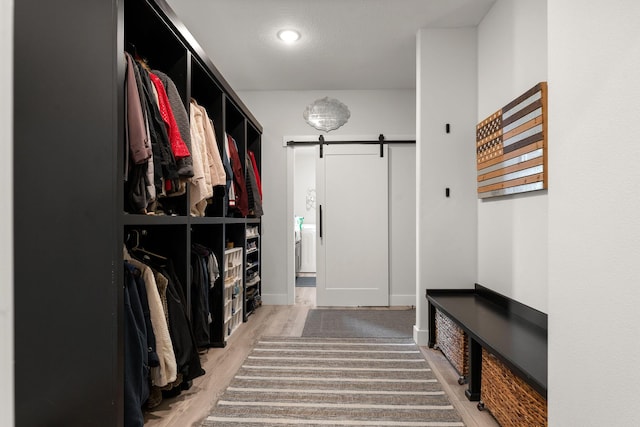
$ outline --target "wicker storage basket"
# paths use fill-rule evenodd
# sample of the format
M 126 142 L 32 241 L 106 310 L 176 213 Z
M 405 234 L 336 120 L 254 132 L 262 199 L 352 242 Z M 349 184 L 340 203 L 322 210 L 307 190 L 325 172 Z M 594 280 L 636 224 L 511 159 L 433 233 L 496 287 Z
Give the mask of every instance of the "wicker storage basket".
M 436 310 L 435 324 L 436 336 L 436 343 L 438 347 L 456 370 L 460 376 L 468 376 L 468 343 L 467 334 L 450 319 L 438 310 Z
M 516 376 L 501 362 L 494 356 L 483 349 L 482 354 L 481 399 L 486 407 L 502 427 L 547 427 L 547 402 L 538 392 L 520 378 Z

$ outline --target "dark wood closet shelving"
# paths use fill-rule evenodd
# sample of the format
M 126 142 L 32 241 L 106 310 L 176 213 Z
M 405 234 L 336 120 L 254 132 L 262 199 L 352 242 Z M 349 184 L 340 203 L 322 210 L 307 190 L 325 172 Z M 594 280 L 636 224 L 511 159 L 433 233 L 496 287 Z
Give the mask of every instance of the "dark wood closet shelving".
M 144 59 L 152 69 L 157 69 L 168 75 L 175 83 L 188 112 L 191 98 L 205 109 L 213 122 L 218 146 L 222 153 L 227 134 L 235 139 L 244 171 L 247 147 L 253 151 L 260 169 L 261 126 L 215 67 L 199 45 L 163 0 L 126 0 L 124 4 L 124 49 Z M 243 248 L 243 261 L 246 248 L 245 234 L 248 223 L 260 227 L 260 219 L 239 217 L 237 212 L 228 209 L 228 198 L 218 191 L 207 206 L 204 217 L 189 216 L 189 194 L 177 197 L 174 206 L 180 216 L 123 215 L 122 222 L 125 226 L 125 234 L 131 227 L 148 228 L 147 237 L 153 233 L 159 236 L 148 240 L 149 249 L 162 253 L 174 247 L 177 238 L 181 242 L 179 251 L 174 251 L 179 265 L 190 266 L 190 247 L 192 243 L 199 243 L 213 250 L 223 272 L 226 265 L 225 249 L 230 245 Z M 211 307 L 213 322 L 210 329 L 211 346 L 225 347 L 227 335 L 223 321 L 224 301 L 222 276 L 212 292 Z M 185 268 L 178 272 L 180 281 L 186 285 L 185 294 L 190 295 L 189 287 L 192 280 L 190 268 Z M 164 227 L 173 227 L 175 223 L 185 225 L 181 231 L 172 231 L 172 239 L 163 239 Z M 245 277 L 242 277 L 242 292 L 244 296 Z
M 201 219 L 189 215 L 189 193 L 171 199 L 172 215 L 145 215 L 124 213 L 125 115 L 124 80 L 126 65 L 124 50 L 147 61 L 151 69 L 161 70 L 174 81 L 186 109 L 192 98 L 205 108 L 214 123 L 218 145 L 221 149 L 227 132 L 236 140 L 243 163 L 250 148 L 255 154 L 259 171 L 262 127 L 164 0 L 117 0 L 98 2 L 71 0 L 63 4 L 26 0 L 16 3 L 14 15 L 14 181 L 15 281 L 15 425 L 124 425 L 124 360 L 125 354 L 123 245 L 138 231 L 143 248 L 172 259 L 176 274 L 188 297 L 191 280 L 191 245 L 197 242 L 213 250 L 223 270 L 227 245 L 242 248 L 241 299 L 244 295 L 247 226 L 261 228 L 261 218 L 242 218 L 227 209 L 228 199 L 220 193 L 212 201 Z M 211 294 L 212 318 L 209 347 L 227 345 L 221 314 L 223 303 L 218 283 Z

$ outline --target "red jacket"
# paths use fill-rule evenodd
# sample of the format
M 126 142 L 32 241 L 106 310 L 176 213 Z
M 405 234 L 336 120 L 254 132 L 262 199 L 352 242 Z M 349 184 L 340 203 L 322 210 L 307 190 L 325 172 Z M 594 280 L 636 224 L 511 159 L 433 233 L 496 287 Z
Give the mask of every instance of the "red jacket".
M 236 203 L 236 207 L 244 218 L 249 214 L 248 198 L 244 173 L 235 140 L 229 135 L 227 135 L 228 144 L 230 156 L 230 160 L 233 172 L 233 181 Z
M 166 91 L 159 77 L 152 73 L 149 73 L 151 80 L 155 87 L 158 94 L 158 104 L 161 115 L 165 123 L 169 137 L 172 151 L 176 159 L 178 159 L 190 156 L 189 151 L 181 136 L 179 129 L 172 111 Z

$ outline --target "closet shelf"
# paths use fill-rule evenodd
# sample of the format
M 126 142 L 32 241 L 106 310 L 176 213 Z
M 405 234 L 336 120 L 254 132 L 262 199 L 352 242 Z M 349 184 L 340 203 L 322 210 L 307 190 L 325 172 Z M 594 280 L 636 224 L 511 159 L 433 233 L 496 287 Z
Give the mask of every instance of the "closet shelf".
M 229 218 L 221 217 L 190 217 L 189 222 L 193 224 L 224 224 L 228 223 Z
M 148 215 L 122 214 L 122 224 L 125 225 L 186 225 L 188 221 L 188 217 L 184 216 L 178 216 Z
M 191 216 L 188 221 L 193 224 L 249 224 L 248 220 L 245 218 L 223 217 L 199 217 Z
M 245 218 L 225 217 L 224 219 L 226 224 L 245 224 L 248 222 L 246 218 Z
M 177 225 L 192 224 L 196 225 L 239 224 L 248 224 L 249 222 L 244 218 L 218 217 L 205 217 L 183 216 L 161 215 L 146 215 L 123 213 L 122 216 L 122 225 Z M 257 236 L 247 236 L 247 239 L 256 239 L 260 237 L 259 235 Z

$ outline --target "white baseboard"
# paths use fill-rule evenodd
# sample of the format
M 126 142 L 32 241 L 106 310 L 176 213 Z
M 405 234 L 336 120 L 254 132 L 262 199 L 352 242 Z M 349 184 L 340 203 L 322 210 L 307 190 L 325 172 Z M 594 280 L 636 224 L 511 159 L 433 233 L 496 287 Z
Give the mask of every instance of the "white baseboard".
M 390 295 L 389 306 L 416 306 L 416 299 L 415 295 Z M 263 304 L 268 305 L 288 305 L 288 298 L 287 294 L 271 294 L 263 293 L 262 298 Z
M 417 345 L 422 346 L 427 346 L 428 344 L 428 338 L 429 338 L 427 329 L 422 329 L 422 330 L 417 327 L 417 325 L 414 325 L 413 334 L 414 341 L 415 341 Z
M 416 294 L 409 294 L 407 295 L 390 295 L 389 302 L 389 306 L 416 306 Z
M 416 306 L 416 299 L 415 295 L 390 295 L 389 306 Z M 263 304 L 268 305 L 289 305 L 288 300 L 287 294 L 269 294 L 263 293 L 262 298 Z

